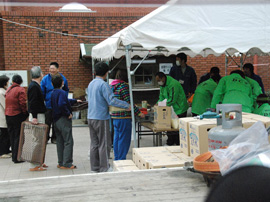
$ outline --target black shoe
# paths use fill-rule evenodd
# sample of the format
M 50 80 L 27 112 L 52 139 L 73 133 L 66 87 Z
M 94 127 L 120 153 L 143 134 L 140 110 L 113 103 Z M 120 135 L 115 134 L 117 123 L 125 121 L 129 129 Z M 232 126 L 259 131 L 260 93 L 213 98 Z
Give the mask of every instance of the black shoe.
M 56 139 L 52 139 L 51 137 L 51 142 L 52 144 L 56 144 L 57 143 Z
M 20 163 L 24 163 L 26 161 L 19 161 L 17 160 L 12 162 L 16 163 L 14 164 Z

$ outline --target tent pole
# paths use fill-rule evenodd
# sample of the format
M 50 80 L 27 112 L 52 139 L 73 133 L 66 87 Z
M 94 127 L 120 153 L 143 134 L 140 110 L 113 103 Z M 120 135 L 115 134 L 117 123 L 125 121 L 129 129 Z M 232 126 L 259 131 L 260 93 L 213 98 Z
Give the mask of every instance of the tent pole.
M 94 66 L 95 64 L 93 56 L 92 59 L 92 81 L 95 77 L 95 73 Z
M 131 69 L 131 58 L 130 53 L 131 45 L 127 45 L 129 46 L 126 46 L 126 62 L 128 78 L 129 87 L 130 99 L 131 110 L 132 120 L 132 129 L 134 145 L 134 148 L 137 148 L 137 142 L 136 133 L 135 122 L 135 118 L 133 98 L 132 87 L 131 72 L 130 67 Z
M 228 62 L 228 58 L 226 52 L 225 55 L 225 76 L 227 76 L 227 72 Z

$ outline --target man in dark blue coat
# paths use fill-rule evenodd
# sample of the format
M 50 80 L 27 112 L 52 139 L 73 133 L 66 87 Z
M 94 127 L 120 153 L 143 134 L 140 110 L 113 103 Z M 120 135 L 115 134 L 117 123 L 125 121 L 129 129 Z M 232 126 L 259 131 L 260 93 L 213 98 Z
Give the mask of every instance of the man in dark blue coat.
M 188 97 L 194 93 L 197 85 L 197 76 L 193 68 L 189 66 L 186 64 L 187 60 L 187 55 L 184 53 L 178 53 L 176 57 L 176 65 L 173 66 L 170 71 L 169 75 L 178 81 L 179 81 L 183 88 L 187 97 Z

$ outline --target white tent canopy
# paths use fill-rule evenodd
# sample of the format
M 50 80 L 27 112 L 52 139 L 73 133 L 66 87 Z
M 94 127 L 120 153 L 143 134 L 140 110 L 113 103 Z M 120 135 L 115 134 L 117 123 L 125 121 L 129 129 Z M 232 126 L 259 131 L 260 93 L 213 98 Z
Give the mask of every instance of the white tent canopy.
M 118 58 L 125 54 L 125 45 L 132 45 L 132 51 L 131 56 L 136 55 L 142 56 L 146 55 L 145 50 L 152 50 L 153 55 L 161 52 L 165 55 L 175 54 L 179 52 L 184 52 L 192 57 L 199 54 L 205 56 L 210 54 L 219 55 L 227 51 L 231 54 L 236 52 L 247 53 L 249 50 L 251 54 L 270 53 L 270 0 L 243 1 L 236 2 L 229 0 L 226 1 L 214 0 L 194 1 L 190 0 L 172 0 L 112 36 L 95 46 L 92 51 L 92 57 L 101 60 L 111 60 L 113 57 Z
M 270 0 L 231 0 L 172 0 L 134 23 L 93 47 L 92 52 L 92 58 L 100 60 L 109 60 L 126 55 L 126 61 L 128 74 L 131 105 L 133 107 L 133 101 L 131 77 L 131 56 L 138 55 L 144 58 L 151 50 L 151 54 L 163 54 L 167 56 L 173 54 L 180 52 L 184 52 L 191 57 L 198 55 L 206 56 L 210 54 L 220 55 L 225 52 L 232 54 L 239 52 L 247 54 L 261 54 L 270 52 Z M 131 109 L 132 117 L 132 127 L 134 139 L 134 147 L 137 147 L 136 138 L 134 111 Z

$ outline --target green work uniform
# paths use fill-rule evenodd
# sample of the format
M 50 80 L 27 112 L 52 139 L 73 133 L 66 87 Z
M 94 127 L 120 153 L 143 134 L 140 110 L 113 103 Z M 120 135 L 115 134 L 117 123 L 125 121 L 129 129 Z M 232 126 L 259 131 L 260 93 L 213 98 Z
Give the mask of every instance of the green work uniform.
M 211 103 L 214 91 L 216 89 L 217 85 L 217 83 L 211 78 L 207 80 L 198 85 L 196 89 L 192 103 L 192 113 L 197 114 L 201 114 L 205 112 L 207 108 L 209 108 L 211 107 Z
M 240 76 L 239 74 L 235 73 L 231 74 L 231 75 L 223 77 L 219 82 L 219 83 L 214 92 L 213 98 L 211 104 L 211 108 L 216 108 L 216 104 L 242 104 L 242 111 L 245 112 L 251 113 L 252 111 L 253 100 L 252 95 L 252 89 L 248 81 Z
M 258 95 L 262 94 L 262 90 L 261 87 L 258 82 L 248 77 L 245 77 L 245 78 L 249 83 L 251 85 L 252 91 L 252 99 L 253 101 L 252 112 L 256 109 L 257 109 L 258 106 L 256 100 L 258 96 Z
M 160 91 L 159 100 L 157 101 L 162 101 L 165 99 L 167 99 L 167 106 L 172 106 L 176 114 L 179 115 L 187 111 L 188 107 L 189 107 L 187 101 L 184 90 L 180 83 L 176 80 L 169 76 L 165 76 L 167 77 L 165 86 L 160 86 Z
M 262 115 L 263 116 L 270 117 L 270 105 L 267 103 L 263 103 L 265 104 L 262 104 L 259 108 L 255 109 L 253 113 L 256 114 Z

